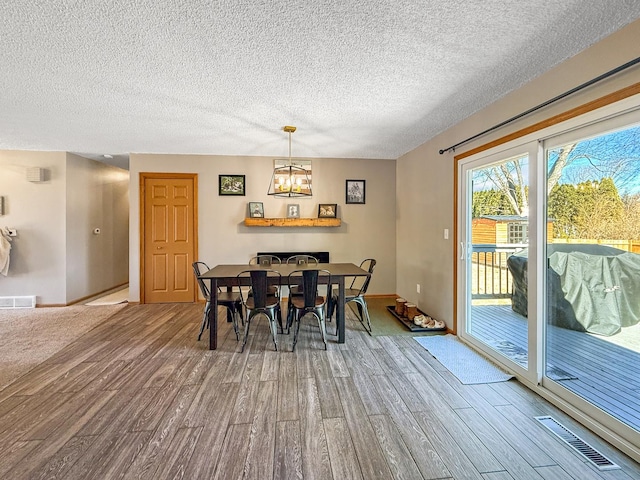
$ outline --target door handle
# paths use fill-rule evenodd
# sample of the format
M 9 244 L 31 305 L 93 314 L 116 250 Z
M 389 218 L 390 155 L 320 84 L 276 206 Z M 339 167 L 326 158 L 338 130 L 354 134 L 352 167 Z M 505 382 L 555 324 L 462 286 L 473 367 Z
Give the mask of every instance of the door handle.
M 165 247 L 159 246 L 155 247 L 158 249 L 162 249 Z
M 460 242 L 461 252 L 460 260 L 464 260 L 465 258 L 465 244 L 464 242 Z

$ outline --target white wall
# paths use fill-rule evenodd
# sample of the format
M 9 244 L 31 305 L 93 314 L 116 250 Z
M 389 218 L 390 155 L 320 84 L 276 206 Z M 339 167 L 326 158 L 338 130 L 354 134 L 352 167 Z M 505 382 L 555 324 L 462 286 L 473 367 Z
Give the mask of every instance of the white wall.
M 140 285 L 139 172 L 173 172 L 198 173 L 199 259 L 211 265 L 237 263 L 244 264 L 259 251 L 329 251 L 333 262 L 358 262 L 367 257 L 374 257 L 378 262 L 369 293 L 374 294 L 394 294 L 396 290 L 395 279 L 396 266 L 395 261 L 396 243 L 395 228 L 395 161 L 363 159 L 312 159 L 313 197 L 304 199 L 285 199 L 268 196 L 267 192 L 273 168 L 273 157 L 215 156 L 130 154 L 130 300 L 138 302 Z M 338 228 L 273 228 L 245 227 L 243 222 L 249 201 L 264 202 L 265 217 L 285 217 L 287 203 L 300 204 L 301 217 L 317 217 L 318 203 L 337 203 L 342 226 Z M 218 174 L 246 174 L 246 197 L 218 196 Z M 345 183 L 346 179 L 366 179 L 366 205 L 345 205 Z
M 421 309 L 446 322 L 449 327 L 454 326 L 454 255 L 456 251 L 453 241 L 454 217 L 454 156 L 520 129 L 640 81 L 640 68 L 636 67 L 580 92 L 498 131 L 458 148 L 456 152 L 439 155 L 439 151 L 478 133 L 640 56 L 640 21 L 636 21 L 479 112 L 398 159 L 397 172 L 397 293 L 418 305 Z M 446 228 L 450 230 L 449 240 L 444 240 L 442 231 Z M 422 294 L 416 294 L 416 283 L 422 283 Z
M 12 242 L 10 267 L 8 277 L 0 276 L 0 296 L 37 295 L 37 305 L 65 305 L 125 283 L 128 279 L 128 172 L 63 152 L 0 151 L 0 195 L 5 197 L 6 215 L 0 217 L 0 225 L 18 229 L 18 235 Z M 26 181 L 27 167 L 40 167 L 46 170 L 45 181 L 37 183 Z M 103 233 L 95 237 L 91 232 L 95 226 L 102 227 Z
M 66 296 L 65 278 L 66 262 L 65 237 L 65 216 L 66 200 L 65 195 L 66 157 L 64 152 L 42 152 L 0 151 L 0 195 L 5 197 L 5 215 L 0 217 L 0 227 L 5 226 L 18 229 L 18 236 L 13 239 L 8 277 L 0 276 L 0 296 L 12 296 L 37 295 L 37 304 L 64 304 Z M 27 181 L 26 170 L 30 167 L 39 167 L 48 170 L 44 182 L 34 183 Z
M 67 211 L 66 247 L 67 255 L 67 288 L 66 301 L 69 303 L 128 282 L 128 199 L 129 173 L 124 170 L 71 154 L 67 154 Z M 95 228 L 100 228 L 100 234 L 93 234 Z

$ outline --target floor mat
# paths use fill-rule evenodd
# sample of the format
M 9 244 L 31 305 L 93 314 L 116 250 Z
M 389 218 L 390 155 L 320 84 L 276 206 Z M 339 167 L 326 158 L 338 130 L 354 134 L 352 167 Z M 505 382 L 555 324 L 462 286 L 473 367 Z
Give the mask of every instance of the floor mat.
M 441 335 L 440 336 L 420 337 L 416 337 L 413 339 L 426 349 L 445 367 L 464 384 L 478 384 L 502 382 L 513 378 L 513 375 L 506 373 L 477 353 L 459 341 L 455 335 Z

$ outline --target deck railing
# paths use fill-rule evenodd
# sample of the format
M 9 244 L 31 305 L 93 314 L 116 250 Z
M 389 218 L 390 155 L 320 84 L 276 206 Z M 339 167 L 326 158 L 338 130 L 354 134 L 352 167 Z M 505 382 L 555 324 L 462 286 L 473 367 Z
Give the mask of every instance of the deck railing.
M 472 270 L 472 298 L 476 299 L 503 298 L 511 298 L 513 281 L 511 274 L 508 269 L 507 264 L 507 258 L 513 254 L 527 247 L 527 245 L 521 244 L 473 244 L 471 256 Z

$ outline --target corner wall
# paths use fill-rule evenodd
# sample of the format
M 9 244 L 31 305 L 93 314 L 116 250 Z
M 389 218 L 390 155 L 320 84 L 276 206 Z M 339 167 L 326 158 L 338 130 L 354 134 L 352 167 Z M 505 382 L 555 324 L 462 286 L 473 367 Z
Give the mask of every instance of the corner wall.
M 67 287 L 66 302 L 70 303 L 126 283 L 128 279 L 128 198 L 129 176 L 127 171 L 68 153 L 67 164 L 66 213 L 67 217 L 66 240 L 67 264 L 66 283 Z M 101 229 L 99 234 L 93 234 L 95 228 Z
M 273 157 L 130 154 L 130 197 L 131 201 L 130 222 L 130 301 L 140 301 L 140 227 L 139 172 L 198 173 L 198 193 L 199 259 L 212 266 L 219 264 L 244 264 L 259 251 L 329 251 L 333 262 L 347 262 L 358 263 L 365 258 L 374 257 L 378 263 L 369 290 L 369 294 L 394 294 L 396 290 L 395 175 L 395 161 L 366 159 L 312 159 L 313 197 L 301 199 L 287 199 L 268 196 L 267 192 L 273 169 Z M 301 217 L 317 217 L 318 203 L 337 203 L 343 226 L 336 228 L 311 228 L 245 227 L 243 223 L 249 201 L 264 202 L 265 217 L 286 217 L 286 205 L 292 203 L 299 204 Z M 220 174 L 246 174 L 246 196 L 218 196 L 218 178 Z M 345 179 L 366 180 L 366 205 L 345 205 Z
M 0 276 L 0 296 L 19 296 L 36 295 L 37 306 L 51 306 L 66 305 L 125 283 L 128 279 L 128 172 L 71 154 L 61 152 L 0 151 L 0 195 L 5 197 L 6 214 L 0 217 L 0 225 L 17 229 L 18 235 L 13 239 L 8 277 Z M 45 181 L 36 183 L 27 181 L 26 172 L 28 167 L 39 167 L 46 170 Z M 93 227 L 101 227 L 102 233 L 98 237 L 92 234 Z

